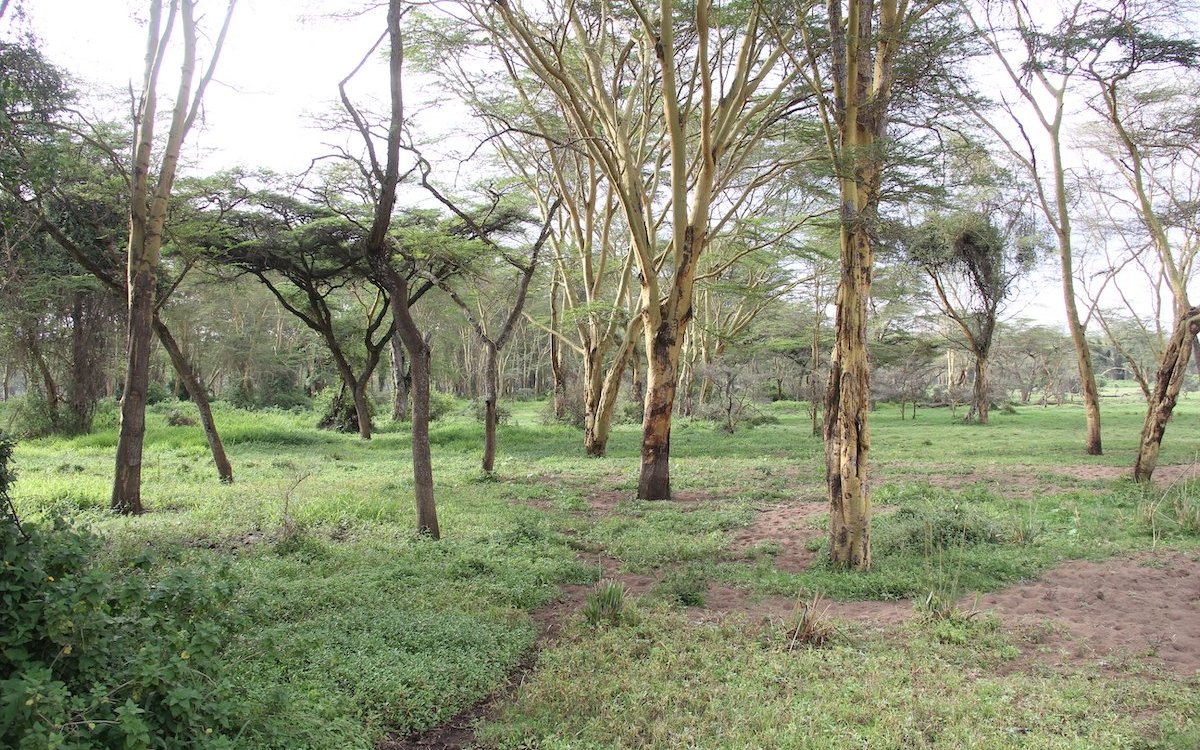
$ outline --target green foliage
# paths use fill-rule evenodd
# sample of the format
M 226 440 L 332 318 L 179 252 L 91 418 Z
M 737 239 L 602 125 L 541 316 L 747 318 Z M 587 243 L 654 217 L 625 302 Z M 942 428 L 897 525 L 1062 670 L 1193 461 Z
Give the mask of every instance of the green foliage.
M 699 607 L 704 606 L 710 577 L 708 572 L 697 566 L 689 566 L 684 568 L 669 572 L 655 590 L 656 594 L 671 603 L 687 607 Z
M 1152 487 L 1140 488 L 1143 498 L 1138 505 L 1137 517 L 1141 527 L 1155 538 L 1186 537 L 1200 537 L 1200 482 L 1193 482 L 1177 483 L 1164 490 L 1158 490 Z
M 456 413 L 463 411 L 465 407 L 464 402 L 452 394 L 444 393 L 433 389 L 430 394 L 429 403 L 430 421 L 437 421 Z
M 582 610 L 583 619 L 590 627 L 597 628 L 606 626 L 613 627 L 618 626 L 628 619 L 629 615 L 626 603 L 626 593 L 624 584 L 611 580 L 605 580 L 600 582 L 588 597 Z
M 473 399 L 470 406 L 473 417 L 482 424 L 486 419 L 486 404 L 484 400 L 480 399 Z M 503 404 L 497 403 L 496 408 L 497 424 L 503 425 L 508 424 L 512 416 L 511 410 Z
M 908 553 L 931 553 L 962 546 L 1005 543 L 1016 536 L 1015 531 L 1009 526 L 965 502 L 953 500 L 949 503 L 941 502 L 901 507 L 875 537 L 873 550 L 880 555 Z
M 76 748 L 147 747 L 173 748 L 230 747 L 238 725 L 234 696 L 218 656 L 227 631 L 220 618 L 232 592 L 229 584 L 176 569 L 157 579 L 152 574 L 158 560 L 148 553 L 134 560 L 129 568 L 111 571 L 95 561 L 101 543 L 96 536 L 58 521 L 48 528 L 29 524 L 27 541 L 12 523 L 0 523 L 4 573 L 0 586 L 0 744 L 16 748 L 53 747 Z
M 146 405 L 153 405 L 166 402 L 170 400 L 175 400 L 174 396 L 164 384 L 156 381 L 150 381 L 147 386 Z
M 6 419 L 5 430 L 16 437 L 27 438 L 43 437 L 54 433 L 56 429 L 56 417 L 53 409 L 43 394 L 31 391 L 6 401 Z

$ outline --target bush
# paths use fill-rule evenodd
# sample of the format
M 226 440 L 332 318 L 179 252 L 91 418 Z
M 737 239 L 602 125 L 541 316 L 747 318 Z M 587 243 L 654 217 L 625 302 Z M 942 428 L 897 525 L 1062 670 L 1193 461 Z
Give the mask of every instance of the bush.
M 484 400 L 480 399 L 476 399 L 471 402 L 471 408 L 474 418 L 481 423 L 485 422 L 486 418 L 486 404 Z M 511 417 L 511 410 L 499 403 L 496 404 L 497 424 L 508 424 Z
M 115 398 L 102 398 L 97 403 L 93 419 L 93 430 L 115 429 L 119 426 L 120 412 L 120 402 Z
M 1017 535 L 1016 531 L 1000 521 L 961 502 L 948 505 L 936 505 L 932 504 L 902 507 L 893 514 L 886 525 L 882 525 L 875 537 L 875 550 L 877 554 L 919 554 L 939 550 L 984 544 L 1013 543 Z
M 431 421 L 437 421 L 453 413 L 462 409 L 462 402 L 453 395 L 434 390 L 430 394 L 429 404 L 430 418 Z
M 7 417 L 6 431 L 19 438 L 36 438 L 52 434 L 55 429 L 55 420 L 53 410 L 43 394 L 35 392 L 28 392 L 7 401 Z
M 146 401 L 146 405 L 152 405 L 172 400 L 177 400 L 164 384 L 154 381 L 150 381 L 147 386 Z
M 582 613 L 585 621 L 590 627 L 597 628 L 604 626 L 618 626 L 629 617 L 625 599 L 626 592 L 623 583 L 611 580 L 605 580 L 598 583 L 596 587 L 586 600 Z
M 197 423 L 197 418 L 185 412 L 178 408 L 173 408 L 166 414 L 165 419 L 166 423 L 170 426 L 180 427 L 185 426 L 195 426 Z
M 359 429 L 358 417 L 352 395 L 345 388 L 330 386 L 319 392 L 313 402 L 320 416 L 317 426 L 321 429 L 350 433 L 357 433 Z M 368 399 L 368 410 L 371 403 Z
M 228 601 L 231 588 L 179 571 L 153 582 L 150 574 L 155 562 L 148 554 L 117 575 L 94 562 L 100 543 L 95 536 L 56 520 L 51 528 L 27 527 L 28 539 L 13 521 L 0 521 L 0 539 L 5 571 L 0 587 L 0 746 L 18 748 L 231 747 L 230 737 L 237 729 L 231 685 L 219 672 L 217 654 L 226 630 L 216 621 Z

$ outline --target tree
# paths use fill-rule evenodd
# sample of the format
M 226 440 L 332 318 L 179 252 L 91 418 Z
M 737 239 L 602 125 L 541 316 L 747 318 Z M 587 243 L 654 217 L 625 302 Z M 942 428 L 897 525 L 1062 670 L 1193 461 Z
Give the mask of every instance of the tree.
M 120 227 L 128 218 L 137 172 L 130 173 L 123 154 L 132 148 L 127 130 L 104 123 L 90 123 L 73 116 L 67 105 L 73 95 L 63 86 L 61 75 L 41 59 L 34 47 L 4 46 L 3 65 L 12 69 L 3 104 L 0 186 L 10 196 L 30 225 L 66 250 L 76 263 L 128 306 L 129 278 L 118 255 L 128 256 L 129 250 L 116 247 Z M 157 288 L 151 311 L 151 326 L 197 406 L 220 480 L 233 481 L 233 471 L 222 445 L 204 389 L 198 389 L 190 364 L 179 350 L 158 313 L 186 273 L 186 266 L 172 282 L 152 273 Z M 216 63 L 217 46 L 209 69 L 191 104 L 191 114 L 178 127 L 185 130 L 195 115 L 203 87 Z M 153 243 L 160 248 L 167 229 L 165 218 Z M 220 42 L 230 19 L 232 5 L 227 12 Z M 160 54 L 152 38 L 149 53 Z M 80 355 L 90 341 L 80 340 Z M 147 196 L 148 185 L 142 184 L 141 195 Z M 187 108 L 186 93 L 180 106 Z
M 516 271 L 515 289 L 498 333 L 490 333 L 485 316 L 475 314 L 469 304 L 442 278 L 432 277 L 462 311 L 485 350 L 485 360 L 483 378 L 483 398 L 485 410 L 485 442 L 482 460 L 482 470 L 486 473 L 493 472 L 496 453 L 497 409 L 499 382 L 498 362 L 501 351 L 511 338 L 522 315 L 531 282 L 538 267 L 540 253 L 547 240 L 560 204 L 557 200 L 550 206 L 540 232 L 525 257 L 498 244 L 494 237 L 499 226 L 481 223 L 431 185 L 428 178 L 431 170 L 429 163 L 422 157 L 420 163 L 423 184 L 468 227 L 472 236 L 483 243 L 491 252 Z M 497 299 L 487 306 L 492 309 L 503 309 Z M 508 222 L 502 219 L 500 226 Z
M 867 353 L 867 303 L 870 297 L 879 205 L 884 182 L 888 117 L 897 78 L 897 62 L 914 27 L 940 3 L 936 0 L 914 3 L 904 0 L 830 0 L 826 20 L 829 32 L 828 67 L 820 64 L 824 51 L 813 34 L 806 35 L 806 49 L 813 81 L 829 80 L 829 86 L 820 85 L 819 103 L 831 162 L 835 165 L 838 184 L 841 274 L 836 300 L 835 335 L 825 407 L 824 436 L 831 512 L 830 561 L 834 566 L 865 570 L 871 567 L 870 536 L 871 501 L 867 479 L 869 451 L 869 365 Z
M 1071 187 L 1065 161 L 1063 128 L 1071 82 L 1083 69 L 1087 57 L 1095 54 L 1098 48 L 1087 42 L 1085 29 L 1096 6 L 1081 2 L 1065 6 L 1066 10 L 1046 28 L 1038 23 L 1024 0 L 984 0 L 982 15 L 966 10 L 972 25 L 994 55 L 1017 94 L 1016 102 L 1002 96 L 998 105 L 1009 123 L 1016 124 L 1018 136 L 996 118 L 993 110 L 972 105 L 969 110 L 1023 169 L 1034 185 L 1037 204 L 1054 233 L 1058 248 L 1065 312 L 1076 355 L 1088 427 L 1085 448 L 1088 455 L 1102 455 L 1100 408 L 1092 357 L 1077 302 L 1072 227 Z M 1049 165 L 1038 159 L 1042 146 L 1025 127 L 1030 120 L 1041 132 L 1050 153 Z M 1007 6 L 1011 14 L 1007 25 L 998 18 Z
M 162 0 L 151 0 L 144 76 L 135 119 L 135 144 L 131 174 L 127 286 L 128 294 L 127 355 L 111 508 L 119 513 L 140 514 L 143 510 L 141 498 L 141 472 L 151 339 L 154 332 L 156 283 L 167 211 L 183 141 L 199 113 L 205 89 L 212 78 L 237 0 L 230 0 L 208 64 L 198 82 L 194 80 L 197 61 L 197 27 L 194 0 L 170 0 L 164 20 Z M 158 82 L 177 21 L 184 38 L 178 86 L 166 141 L 159 159 L 158 177 L 152 187 L 150 174 L 158 105 Z
M 393 266 L 398 244 L 390 233 L 397 189 L 400 182 L 400 155 L 403 144 L 405 121 L 402 84 L 404 59 L 403 35 L 401 26 L 404 10 L 402 0 L 389 0 L 385 38 L 388 42 L 389 106 L 382 162 L 376 144 L 376 137 L 362 112 L 353 104 L 347 92 L 347 84 L 358 68 L 339 84 L 342 104 L 362 138 L 367 155 L 363 174 L 368 178 L 373 211 L 370 226 L 362 245 L 366 259 L 392 300 L 393 325 L 408 351 L 412 369 L 412 453 L 417 532 L 435 539 L 440 538 L 434 493 L 432 462 L 429 439 L 430 351 L 428 341 L 411 314 L 408 279 Z
M 958 326 L 974 359 L 974 382 L 972 403 L 965 420 L 987 425 L 990 401 L 989 376 L 990 355 L 999 312 L 1013 290 L 1014 283 L 1032 267 L 1036 256 L 1019 212 L 1011 212 L 1007 226 L 999 227 L 989 217 L 1003 215 L 1005 209 L 997 206 L 983 212 L 966 212 L 930 219 L 918 229 L 910 250 L 910 256 L 930 278 L 942 312 Z
M 661 0 L 656 9 L 635 1 L 627 10 L 604 6 L 556 5 L 535 16 L 511 3 L 470 6 L 476 20 L 490 32 L 494 43 L 527 69 L 556 98 L 570 125 L 571 133 L 606 180 L 621 209 L 641 287 L 639 303 L 646 357 L 646 390 L 638 498 L 667 499 L 671 495 L 669 469 L 671 418 L 676 395 L 680 354 L 693 312 L 693 292 L 701 258 L 729 215 L 761 194 L 757 191 L 795 163 L 795 159 L 757 161 L 761 147 L 775 137 L 806 92 L 794 86 L 798 73 L 786 65 L 785 49 L 796 32 L 790 27 L 778 35 L 774 9 L 756 3 L 745 9 L 719 9 L 706 0 L 685 9 L 671 0 Z
M 1196 145 L 1199 134 L 1193 90 L 1153 85 L 1154 74 L 1166 69 L 1177 74 L 1200 66 L 1200 45 L 1191 40 L 1164 36 L 1153 27 L 1153 19 L 1139 17 L 1137 5 L 1121 3 L 1114 14 L 1097 20 L 1090 28 L 1098 47 L 1110 53 L 1087 61 L 1087 74 L 1100 91 L 1094 109 L 1104 117 L 1113 137 L 1109 157 L 1132 197 L 1130 208 L 1145 229 L 1172 294 L 1174 325 L 1163 352 L 1149 400 L 1134 469 L 1135 481 L 1149 482 L 1156 466 L 1161 442 L 1185 378 L 1194 341 L 1200 330 L 1200 307 L 1193 307 L 1187 289 L 1200 245 L 1200 233 L 1196 229 L 1198 186 L 1200 182 L 1200 150 Z

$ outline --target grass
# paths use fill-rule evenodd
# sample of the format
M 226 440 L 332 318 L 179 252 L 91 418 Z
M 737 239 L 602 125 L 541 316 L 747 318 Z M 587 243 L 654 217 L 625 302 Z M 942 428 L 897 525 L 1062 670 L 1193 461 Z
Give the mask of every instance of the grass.
M 705 423 L 681 421 L 672 434 L 675 503 L 634 501 L 639 429 L 629 424 L 615 427 L 607 459 L 584 459 L 578 430 L 540 424 L 541 403 L 517 403 L 500 433 L 500 456 L 493 476 L 478 471 L 481 426 L 460 414 L 439 422 L 432 431 L 442 542 L 415 537 L 408 434 L 386 421 L 373 441 L 313 430 L 312 414 L 218 408 L 217 418 L 234 464 L 236 484 L 218 485 L 199 428 L 166 424 L 172 405 L 151 410 L 144 470 L 146 516 L 128 520 L 107 514 L 115 433 L 111 426 L 86 436 L 28 441 L 17 448 L 14 499 L 26 519 L 71 515 L 103 534 L 114 566 L 149 546 L 166 553 L 167 565 L 205 577 L 219 571 L 237 583 L 225 660 L 245 699 L 245 724 L 238 746 L 250 748 L 370 748 L 384 735 L 434 727 L 497 689 L 535 643 L 532 611 L 554 599 L 561 585 L 597 581 L 596 555 L 615 558 L 624 572 L 655 576 L 660 583 L 643 599 L 622 593 L 621 616 L 608 628 L 587 627 L 577 615 L 499 716 L 480 730 L 488 747 L 888 747 L 976 748 L 1192 747 L 1197 729 L 1197 685 L 1165 674 L 1013 670 L 1014 638 L 986 618 L 932 618 L 897 631 L 857 632 L 817 649 L 789 648 L 786 622 L 762 627 L 735 619 L 708 625 L 688 619 L 712 581 L 807 600 L 889 599 L 997 589 L 1070 559 L 1094 559 L 1157 547 L 1196 550 L 1195 486 L 1182 485 L 1158 496 L 1111 477 L 1129 465 L 1141 420 L 1138 403 L 1105 403 L 1105 456 L 1082 456 L 1083 416 L 1080 408 L 1021 408 L 986 427 L 962 426 L 945 410 L 924 410 L 914 423 L 887 406 L 872 415 L 874 499 L 889 507 L 874 523 L 875 569 L 864 575 L 816 565 L 799 574 L 776 569 L 777 544 L 764 544 L 747 560 L 729 554 L 729 544 L 763 506 L 823 498 L 822 446 L 810 436 L 803 404 L 777 403 L 769 409 L 781 422 L 724 435 Z M 1168 433 L 1160 464 L 1189 463 L 1200 449 L 1196 401 L 1185 398 Z M 1102 468 L 1104 476 L 1078 475 L 1072 467 Z

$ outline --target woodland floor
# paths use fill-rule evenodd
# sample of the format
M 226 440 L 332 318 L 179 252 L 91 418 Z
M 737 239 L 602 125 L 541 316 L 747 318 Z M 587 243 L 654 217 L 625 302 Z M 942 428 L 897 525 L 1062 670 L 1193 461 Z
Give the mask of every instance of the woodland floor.
M 997 618 L 1003 631 L 1020 645 L 1020 654 L 1005 666 L 1010 671 L 1045 669 L 1104 669 L 1114 666 L 1152 676 L 1167 670 L 1187 679 L 1200 673 L 1200 551 L 1149 550 L 1102 561 L 1074 560 L 1064 562 L 1036 577 L 985 595 L 962 596 L 956 608 L 968 618 L 987 613 Z M 823 538 L 828 506 L 822 499 L 765 505 L 757 509 L 751 523 L 735 535 L 721 556 L 734 561 L 757 548 L 771 547 L 773 567 L 788 573 L 804 573 L 819 558 L 814 542 Z M 924 475 L 931 484 L 953 490 L 971 486 L 1003 484 L 1008 494 L 1026 498 L 1065 490 L 1057 480 L 1065 477 L 1086 482 L 1110 482 L 1127 476 L 1128 469 L 1110 466 L 1046 467 L 1012 465 L 1000 470 L 978 470 L 934 476 Z M 703 594 L 704 604 L 687 607 L 687 619 L 696 624 L 710 624 L 734 618 L 740 627 L 752 628 L 770 622 L 787 622 L 807 603 L 792 596 L 764 595 L 720 582 L 710 582 Z M 536 652 L 511 674 L 504 688 L 441 726 L 405 736 L 389 736 L 379 743 L 379 750 L 433 749 L 452 750 L 474 747 L 478 724 L 495 716 L 537 666 Z M 918 617 L 912 598 L 840 602 L 822 599 L 815 605 L 832 623 L 888 633 Z M 594 585 L 566 585 L 557 600 L 531 613 L 539 633 L 536 649 L 553 649 L 566 622 L 578 615 Z M 647 573 L 625 572 L 621 561 L 601 549 L 579 554 L 582 561 L 598 569 L 600 579 L 619 582 L 632 597 L 648 596 L 670 576 L 670 567 Z M 579 512 L 593 522 L 616 514 L 629 493 L 600 488 L 587 493 L 587 509 Z M 1200 463 L 1159 467 L 1155 477 L 1159 486 L 1173 486 L 1200 478 Z M 715 498 L 702 491 L 683 491 L 669 502 L 686 512 L 701 509 Z M 873 511 L 877 517 L 896 511 L 893 506 L 879 505 Z

